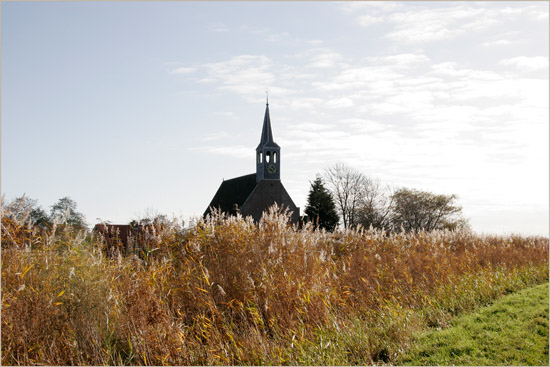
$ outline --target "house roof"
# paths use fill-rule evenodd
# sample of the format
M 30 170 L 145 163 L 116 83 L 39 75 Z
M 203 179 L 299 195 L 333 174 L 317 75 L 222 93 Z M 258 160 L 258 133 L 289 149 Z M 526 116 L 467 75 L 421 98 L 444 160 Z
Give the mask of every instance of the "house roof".
M 257 185 L 255 173 L 243 176 L 224 181 L 223 181 L 204 214 L 205 215 L 210 213 L 210 208 L 219 208 L 223 212 L 230 212 L 233 208 L 234 204 L 238 204 L 239 208 L 243 206 L 249 196 Z

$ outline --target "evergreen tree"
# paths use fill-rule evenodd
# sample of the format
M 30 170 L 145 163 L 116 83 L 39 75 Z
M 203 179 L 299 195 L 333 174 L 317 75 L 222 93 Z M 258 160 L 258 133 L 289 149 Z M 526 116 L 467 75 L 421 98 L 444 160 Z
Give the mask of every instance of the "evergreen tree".
M 335 204 L 331 195 L 325 187 L 321 178 L 318 174 L 311 186 L 308 196 L 308 202 L 305 211 L 306 214 L 314 224 L 316 227 L 323 228 L 329 231 L 334 230 L 339 220 Z

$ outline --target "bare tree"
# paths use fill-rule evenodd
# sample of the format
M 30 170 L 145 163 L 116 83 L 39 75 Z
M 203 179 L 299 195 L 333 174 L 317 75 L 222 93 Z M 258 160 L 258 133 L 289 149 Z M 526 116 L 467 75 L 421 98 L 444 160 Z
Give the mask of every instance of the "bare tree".
M 360 205 L 357 216 L 357 222 L 366 228 L 370 227 L 389 230 L 393 229 L 392 217 L 393 195 L 394 189 L 389 185 L 383 185 L 379 179 L 367 178 L 366 183 L 364 187 Z
M 456 195 L 438 195 L 428 192 L 404 188 L 399 190 L 392 195 L 393 201 L 393 220 L 395 228 L 402 228 L 406 231 L 416 231 L 423 230 L 430 231 L 436 229 L 455 229 L 461 227 L 467 227 L 467 222 L 462 216 L 462 208 L 455 204 Z
M 353 168 L 341 163 L 336 163 L 325 170 L 325 177 L 336 203 L 339 212 L 342 218 L 344 228 L 350 228 L 358 224 L 357 217 L 364 193 L 365 188 L 368 184 L 367 177 Z
M 468 222 L 462 216 L 462 208 L 456 204 L 457 195 L 438 195 L 428 192 L 403 188 L 396 191 L 389 185 L 383 185 L 379 180 L 370 178 L 343 163 L 337 163 L 325 170 L 325 177 L 341 217 L 344 228 L 351 228 L 358 225 L 389 230 L 419 231 L 423 230 L 468 228 Z

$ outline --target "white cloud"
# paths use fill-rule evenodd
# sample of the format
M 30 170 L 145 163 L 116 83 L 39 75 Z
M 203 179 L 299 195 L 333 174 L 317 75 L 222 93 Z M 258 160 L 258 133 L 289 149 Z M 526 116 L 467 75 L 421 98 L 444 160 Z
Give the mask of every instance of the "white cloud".
M 333 52 L 327 52 L 325 53 L 321 53 L 313 57 L 313 58 L 310 62 L 309 67 L 318 68 L 330 68 L 338 66 L 338 62 L 342 60 L 342 56 L 340 54 Z
M 546 21 L 549 19 L 549 12 L 547 11 L 540 11 L 535 15 L 537 20 Z
M 285 72 L 280 74 L 279 77 L 282 79 L 290 80 L 301 79 L 314 79 L 318 76 L 315 74 L 302 72 L 298 72 L 294 71 L 295 72 Z
M 397 79 L 403 75 L 394 70 L 384 66 L 365 66 L 358 65 L 354 66 L 341 67 L 339 75 L 338 75 L 330 80 L 325 80 L 312 83 L 319 91 L 333 91 L 350 90 L 364 88 L 368 88 L 370 83 L 377 82 L 385 82 Z
M 207 25 L 209 31 L 217 33 L 225 33 L 230 31 L 230 28 L 224 24 L 222 23 L 211 23 Z
M 216 145 L 218 146 L 208 146 L 192 147 L 188 147 L 187 150 L 192 151 L 201 152 L 218 155 L 227 156 L 244 159 L 250 158 L 251 154 L 251 150 L 250 147 L 246 147 L 242 145 L 228 146 L 222 146 Z
M 189 74 L 194 72 L 198 69 L 194 67 L 180 67 L 170 71 L 171 74 Z
M 269 66 L 271 62 L 270 59 L 265 56 L 261 55 L 238 55 L 240 56 L 235 56 L 228 60 L 215 63 L 211 63 L 206 65 L 212 72 L 217 73 L 229 73 L 239 69 L 244 66 L 249 67 L 256 67 L 262 69 L 264 69 Z
M 286 40 L 291 40 L 292 36 L 287 32 L 275 32 L 271 29 L 267 27 L 263 27 L 253 26 L 246 24 L 239 27 L 239 31 L 256 37 L 261 37 L 261 39 L 270 42 L 280 42 Z
M 214 83 L 219 81 L 218 79 L 214 78 L 202 78 L 197 80 L 197 83 Z
M 527 6 L 523 8 L 525 11 L 526 16 L 529 20 L 540 21 L 547 21 L 549 17 L 549 3 L 547 2 L 542 2 L 535 5 L 533 5 Z
M 507 7 L 500 10 L 503 15 L 517 15 L 521 14 L 524 10 L 520 8 L 517 8 Z
M 217 89 L 231 91 L 241 95 L 252 96 L 261 94 L 271 85 L 273 85 L 276 80 L 275 74 L 270 71 L 272 64 L 270 59 L 266 56 L 248 55 L 236 56 L 224 61 L 206 64 L 205 67 L 209 79 L 219 80 L 222 85 Z
M 513 43 L 512 41 L 504 39 L 498 39 L 500 40 L 490 41 L 481 44 L 486 47 L 496 46 L 500 46 L 509 45 Z
M 245 24 L 246 25 L 241 25 L 239 28 L 240 31 L 243 32 L 256 35 L 265 34 L 269 32 L 269 29 L 266 27 L 262 27 L 252 26 Z
M 338 121 L 339 124 L 342 124 L 339 126 L 346 126 L 350 128 L 354 133 L 358 133 L 365 134 L 363 133 L 383 132 L 388 129 L 386 125 L 374 120 L 370 120 L 359 118 L 346 118 Z
M 548 20 L 548 4 L 527 5 L 517 4 L 503 8 L 487 6 L 483 3 L 452 3 L 433 5 L 434 3 L 423 4 L 418 3 L 378 2 L 365 2 L 367 3 L 347 4 L 341 8 L 348 14 L 354 14 L 357 24 L 364 27 L 380 24 L 390 25 L 394 28 L 386 34 L 386 38 L 399 43 L 415 43 L 439 41 L 451 39 L 475 31 L 481 31 L 509 20 L 518 19 L 531 19 L 535 21 Z
M 548 70 L 549 66 L 549 61 L 547 57 L 539 56 L 533 57 L 520 56 L 509 59 L 502 60 L 497 64 L 507 66 L 513 66 L 520 71 L 532 72 L 542 70 Z
M 469 80 L 473 79 L 490 81 L 497 80 L 501 80 L 505 77 L 494 71 L 486 70 L 480 70 L 460 67 L 458 63 L 454 62 L 444 62 L 442 63 L 432 65 L 430 74 L 436 76 L 441 77 L 454 78 L 458 80 L 462 78 L 465 78 Z
M 395 1 L 373 1 L 363 2 L 356 1 L 352 2 L 346 2 L 342 4 L 341 9 L 346 13 L 357 14 L 357 12 L 363 12 L 377 15 L 386 13 L 390 12 L 394 12 L 403 8 L 404 7 L 403 3 Z
M 430 41 L 438 41 L 453 38 L 470 30 L 486 28 L 498 21 L 487 14 L 487 10 L 474 8 L 467 5 L 460 5 L 448 8 L 426 9 L 420 11 L 410 10 L 393 14 L 387 20 L 395 25 L 395 30 L 387 34 L 386 37 L 395 41 L 400 42 L 412 43 Z
M 320 45 L 324 43 L 324 41 L 322 40 L 318 40 L 319 39 L 315 40 L 311 40 L 307 41 L 309 44 L 314 45 Z
M 277 33 L 269 34 L 266 38 L 267 41 L 272 42 L 279 42 L 285 39 L 289 39 L 290 38 L 290 34 L 286 32 L 281 32 L 283 33 Z
M 383 22 L 386 18 L 379 16 L 380 17 L 373 16 L 369 14 L 365 14 L 360 16 L 357 18 L 357 21 L 361 26 L 366 27 L 374 24 Z
M 369 57 L 367 60 L 374 64 L 379 65 L 391 65 L 396 66 L 409 67 L 421 64 L 427 64 L 430 60 L 426 55 L 422 54 L 413 54 L 409 53 L 407 54 L 399 54 L 381 57 Z
M 324 101 L 320 98 L 295 97 L 297 98 L 292 98 L 289 102 L 289 107 L 295 110 L 313 110 L 317 109 Z
M 331 99 L 326 103 L 327 107 L 332 108 L 346 108 L 350 107 L 354 105 L 353 101 L 350 98 L 344 97 L 341 98 Z

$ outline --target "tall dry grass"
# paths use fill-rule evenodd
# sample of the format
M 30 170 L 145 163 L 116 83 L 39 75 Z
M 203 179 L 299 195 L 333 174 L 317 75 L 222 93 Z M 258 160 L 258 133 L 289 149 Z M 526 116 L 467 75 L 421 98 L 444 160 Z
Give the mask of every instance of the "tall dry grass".
M 185 229 L 176 222 L 159 228 L 129 256 L 106 256 L 101 238 L 74 232 L 70 227 L 59 225 L 45 231 L 39 231 L 2 213 L 2 364 L 94 365 L 305 364 L 357 364 L 390 363 L 407 348 L 413 333 L 423 327 L 445 327 L 453 316 L 490 302 L 501 295 L 548 280 L 548 239 L 540 237 L 498 236 L 476 235 L 469 232 L 437 232 L 413 234 L 358 230 L 332 233 L 314 230 L 307 225 L 301 229 L 288 225 L 288 216 L 274 208 L 257 225 L 249 219 L 226 217 L 218 213 Z

